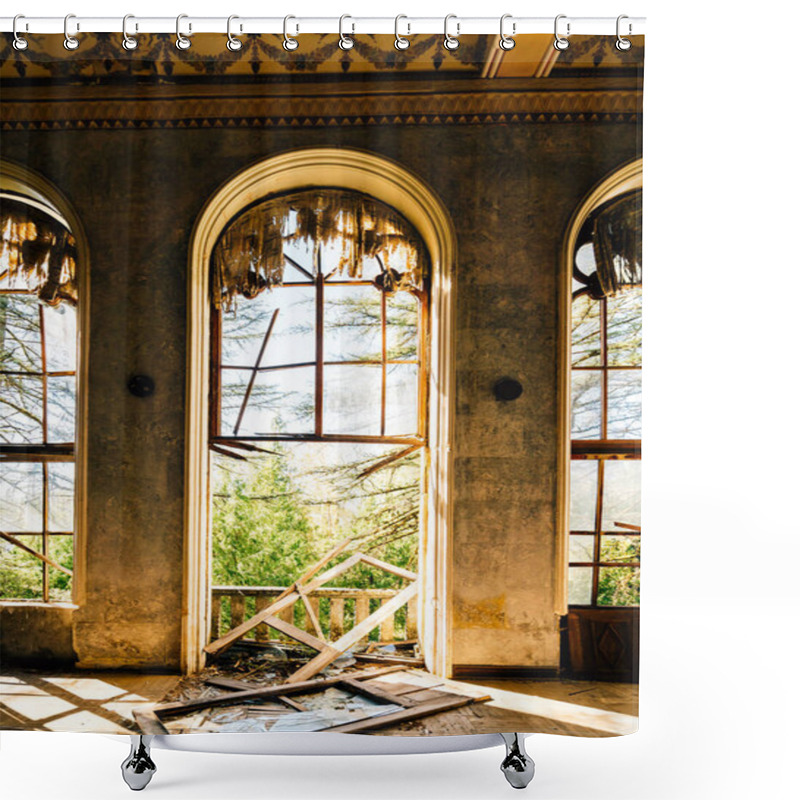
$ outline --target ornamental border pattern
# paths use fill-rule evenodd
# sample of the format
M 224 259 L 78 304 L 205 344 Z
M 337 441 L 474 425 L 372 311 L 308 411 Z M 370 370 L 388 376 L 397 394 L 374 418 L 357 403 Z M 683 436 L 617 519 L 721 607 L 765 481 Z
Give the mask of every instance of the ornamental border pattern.
M 641 92 L 633 90 L 581 92 L 468 92 L 437 95 L 414 94 L 340 97 L 318 96 L 225 98 L 221 97 L 113 100 L 72 99 L 55 102 L 40 101 L 26 102 L 7 101 L 0 103 L 0 130 L 79 130 L 92 129 L 115 130 L 148 129 L 341 127 L 380 125 L 456 125 L 538 123 L 635 123 L 641 119 Z

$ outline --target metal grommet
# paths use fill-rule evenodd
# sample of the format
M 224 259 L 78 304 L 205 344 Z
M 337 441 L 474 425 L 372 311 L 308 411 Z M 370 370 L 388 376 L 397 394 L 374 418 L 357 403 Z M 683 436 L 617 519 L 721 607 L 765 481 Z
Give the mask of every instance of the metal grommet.
M 339 47 L 343 50 L 348 50 L 353 48 L 355 43 L 351 37 L 343 35 L 343 24 L 345 19 L 352 19 L 351 15 L 345 14 L 340 17 L 339 24 Z
M 127 34 L 127 23 L 129 19 L 135 19 L 134 15 L 128 14 L 123 17 L 122 26 L 122 47 L 126 50 L 131 51 L 137 48 L 138 42 L 136 38 Z M 138 24 L 136 24 L 133 29 L 138 31 Z
M 239 19 L 239 17 L 235 15 L 228 16 L 227 27 L 227 41 L 226 46 L 229 51 L 234 52 L 239 51 L 243 45 L 242 41 L 234 36 L 232 32 L 232 23 L 234 19 Z
M 68 28 L 69 20 L 76 18 L 76 14 L 67 14 L 64 19 L 64 37 L 63 47 L 69 51 L 73 51 L 77 49 L 79 45 L 79 40 L 69 34 Z M 76 31 L 80 28 L 79 27 L 76 27 Z
M 13 36 L 13 41 L 12 45 L 16 51 L 21 51 L 26 50 L 30 43 L 24 38 L 19 35 L 18 28 L 18 21 L 22 19 L 26 19 L 24 15 L 19 14 L 14 16 L 12 28 Z M 27 22 L 25 28 L 27 31 Z
M 445 17 L 444 24 L 444 37 L 443 46 L 449 51 L 455 51 L 459 46 L 459 42 L 457 38 L 460 28 L 460 23 L 456 22 L 456 36 L 454 37 L 449 35 L 448 28 L 449 19 L 457 19 L 457 14 L 449 14 Z
M 504 32 L 504 24 L 506 19 L 512 18 L 512 14 L 504 14 L 500 20 L 500 34 L 499 47 L 503 50 L 507 51 L 513 49 L 515 46 L 515 41 L 512 37 L 516 32 L 516 24 L 512 21 L 512 36 L 507 36 Z
M 621 20 L 630 18 L 626 15 L 620 15 L 617 19 L 616 30 L 617 40 L 615 45 L 618 50 L 622 52 L 629 50 L 632 46 L 631 40 L 622 37 L 621 32 Z M 629 21 L 628 26 L 628 35 L 631 35 L 632 27 Z
M 398 15 L 395 19 L 395 39 L 394 46 L 398 51 L 407 50 L 410 46 L 410 40 L 399 35 L 399 21 L 402 19 L 407 19 L 407 15 Z M 408 24 L 408 35 L 410 35 L 410 24 Z
M 191 45 L 190 39 L 181 32 L 181 20 L 188 18 L 188 14 L 179 14 L 176 19 L 176 47 L 180 50 L 187 50 Z M 189 32 L 191 35 L 191 22 L 189 25 Z
M 296 19 L 293 15 L 288 15 L 284 18 L 283 29 L 283 37 L 284 35 L 283 48 L 287 51 L 295 51 L 299 46 L 298 40 L 288 35 L 288 20 Z
M 569 46 L 569 42 L 567 38 L 561 36 L 558 31 L 559 21 L 567 18 L 567 15 L 561 14 L 555 17 L 554 28 L 555 39 L 554 42 L 554 48 L 559 51 L 566 50 Z M 566 30 L 566 35 L 570 36 L 570 23 L 567 21 Z

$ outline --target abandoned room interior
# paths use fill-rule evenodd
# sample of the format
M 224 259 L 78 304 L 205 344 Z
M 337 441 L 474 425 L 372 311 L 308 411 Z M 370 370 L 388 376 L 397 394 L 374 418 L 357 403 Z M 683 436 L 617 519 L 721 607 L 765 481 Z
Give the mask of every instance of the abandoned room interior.
M 642 39 L 620 53 L 610 37 L 577 37 L 559 52 L 550 36 L 525 35 L 507 52 L 490 36 L 464 37 L 457 51 L 445 51 L 439 37 L 421 37 L 400 53 L 390 36 L 364 36 L 350 52 L 337 49 L 337 36 L 305 36 L 296 54 L 281 50 L 279 36 L 249 36 L 234 54 L 216 36 L 198 34 L 185 54 L 155 33 L 127 53 L 112 35 L 86 34 L 78 51 L 65 53 L 59 36 L 34 36 L 24 52 L 3 39 L 0 177 L 0 728 L 122 733 L 326 730 L 412 735 L 509 730 L 606 736 L 634 732 L 637 726 L 640 544 L 641 352 Z

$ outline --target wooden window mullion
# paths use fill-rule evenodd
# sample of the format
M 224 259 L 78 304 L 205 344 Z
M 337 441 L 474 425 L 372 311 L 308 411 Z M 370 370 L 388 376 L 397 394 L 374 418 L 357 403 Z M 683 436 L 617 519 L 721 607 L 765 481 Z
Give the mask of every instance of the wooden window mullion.
M 381 437 L 385 435 L 386 419 L 387 379 L 387 308 L 386 293 L 382 291 L 381 294 L 381 369 L 382 373 L 381 382 L 381 409 L 380 432 Z
M 322 436 L 323 430 L 323 397 L 324 363 L 324 279 L 321 262 L 321 249 L 318 249 L 316 261 L 316 332 L 315 375 L 315 436 Z

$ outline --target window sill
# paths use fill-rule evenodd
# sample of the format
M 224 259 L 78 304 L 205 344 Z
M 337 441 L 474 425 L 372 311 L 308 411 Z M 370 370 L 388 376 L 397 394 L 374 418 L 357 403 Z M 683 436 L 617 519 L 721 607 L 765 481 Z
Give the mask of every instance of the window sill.
M 70 610 L 77 610 L 79 606 L 70 602 L 45 602 L 37 600 L 0 600 L 0 609 L 9 608 L 38 608 L 47 609 Z

